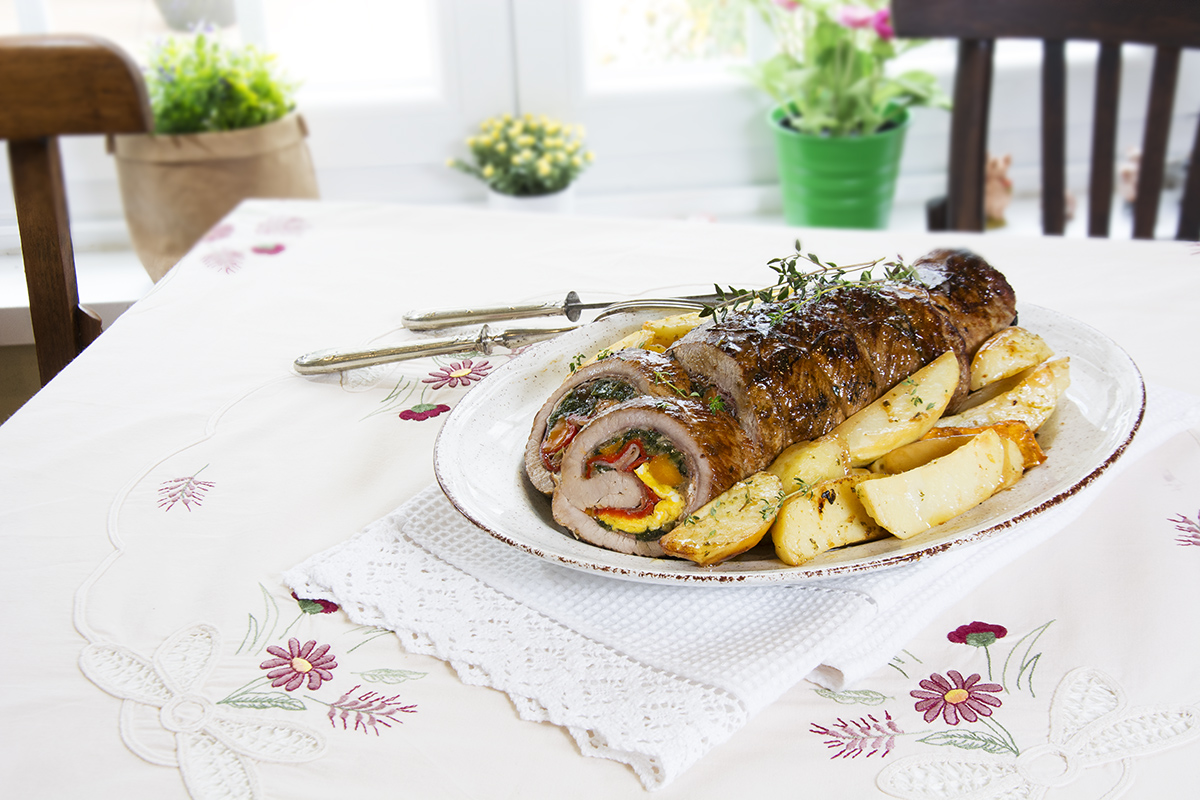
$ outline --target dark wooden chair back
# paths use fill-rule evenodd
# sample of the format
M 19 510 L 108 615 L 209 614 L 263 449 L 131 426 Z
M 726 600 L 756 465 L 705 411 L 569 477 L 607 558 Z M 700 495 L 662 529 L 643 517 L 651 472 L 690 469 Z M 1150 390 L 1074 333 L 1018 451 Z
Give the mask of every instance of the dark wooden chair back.
M 40 376 L 43 386 L 100 333 L 100 320 L 79 306 L 69 220 L 57 137 L 61 135 L 150 132 L 154 125 L 144 82 L 137 66 L 123 50 L 102 39 L 83 35 L 0 37 L 0 139 L 7 140 L 17 218 Z
M 1043 40 L 1042 93 L 1042 198 L 1065 198 L 1066 41 L 1072 40 L 1099 41 L 1089 192 L 1089 236 L 1108 236 L 1114 184 L 1116 128 L 1123 42 L 1156 46 L 1134 211 L 1133 237 L 1153 239 L 1163 184 L 1169 132 L 1182 49 L 1200 47 L 1200 7 L 1195 0 L 893 0 L 893 23 L 898 36 L 921 38 L 954 38 L 959 40 L 950 147 L 949 174 L 943 228 L 954 230 L 983 230 L 986 145 L 995 40 L 1009 37 Z M 1200 130 L 1198 126 L 1184 188 L 1177 239 L 1200 240 Z M 1043 231 L 1048 234 L 1063 234 L 1066 220 L 1063 202 L 1043 202 Z

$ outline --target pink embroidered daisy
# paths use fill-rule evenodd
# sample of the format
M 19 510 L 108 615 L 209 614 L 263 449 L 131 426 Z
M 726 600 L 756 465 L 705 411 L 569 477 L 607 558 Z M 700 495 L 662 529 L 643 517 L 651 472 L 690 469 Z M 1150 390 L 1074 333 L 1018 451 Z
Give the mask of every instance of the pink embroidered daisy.
M 925 721 L 930 723 L 940 715 L 948 725 L 957 725 L 960 717 L 970 723 L 976 721 L 981 716 L 991 716 L 993 707 L 999 707 L 1003 702 L 989 694 L 1003 691 L 1003 687 L 993 683 L 979 684 L 980 674 L 973 674 L 964 680 L 962 674 L 951 669 L 947 673 L 949 680 L 936 673 L 919 683 L 925 691 L 914 690 L 909 694 L 918 700 L 914 709 L 923 712 Z
M 455 388 L 459 386 L 466 386 L 472 383 L 483 379 L 490 371 L 491 367 L 488 361 L 481 361 L 475 364 L 470 358 L 461 362 L 457 362 L 430 372 L 430 378 L 423 379 L 423 383 L 433 384 L 432 388 L 439 389 L 446 387 Z
M 311 640 L 301 646 L 297 638 L 290 638 L 288 644 L 288 650 L 275 646 L 267 646 L 267 652 L 277 657 L 260 663 L 260 669 L 271 670 L 266 677 L 272 679 L 272 687 L 283 687 L 287 691 L 294 691 L 302 685 L 307 677 L 307 689 L 312 690 L 318 689 L 323 681 L 332 680 L 332 669 L 337 667 L 335 657 L 327 652 L 331 645 L 322 645 L 318 647 L 315 640 Z

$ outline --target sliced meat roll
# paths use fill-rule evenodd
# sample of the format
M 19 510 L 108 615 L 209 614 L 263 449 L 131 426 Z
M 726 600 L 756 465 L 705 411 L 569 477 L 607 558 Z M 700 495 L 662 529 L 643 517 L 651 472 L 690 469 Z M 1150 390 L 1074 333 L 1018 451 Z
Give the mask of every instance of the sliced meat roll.
M 551 395 L 535 417 L 525 453 L 525 469 L 530 480 L 539 491 L 549 494 L 554 490 L 563 453 L 576 434 L 595 416 L 611 406 L 637 396 L 687 396 L 691 390 L 689 377 L 674 360 L 655 352 L 638 349 L 621 350 L 577 370 Z
M 764 467 L 767 460 L 730 414 L 713 411 L 696 398 L 642 396 L 622 403 L 599 414 L 573 438 L 563 457 L 559 482 L 552 504 L 554 519 L 584 541 L 619 552 L 655 557 L 665 555 L 657 540 L 686 516 L 747 475 Z
M 1015 316 L 1015 296 L 1002 275 L 977 256 L 963 251 L 935 251 L 915 264 L 921 279 L 930 285 L 846 286 L 835 289 L 810 302 L 765 304 L 692 331 L 668 350 L 692 377 L 694 385 L 710 385 L 726 399 L 750 437 L 772 458 L 793 442 L 817 438 L 871 402 L 912 373 L 950 349 L 957 353 L 964 376 L 952 405 L 965 396 L 971 356 L 986 337 L 1011 323 Z

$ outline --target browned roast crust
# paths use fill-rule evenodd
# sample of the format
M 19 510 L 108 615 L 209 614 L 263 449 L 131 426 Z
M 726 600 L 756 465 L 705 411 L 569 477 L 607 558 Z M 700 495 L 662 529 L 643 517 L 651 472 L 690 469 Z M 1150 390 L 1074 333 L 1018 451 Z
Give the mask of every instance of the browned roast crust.
M 684 458 L 685 483 L 678 489 L 684 500 L 683 518 L 749 474 L 765 467 L 768 459 L 730 414 L 712 411 L 694 398 L 641 396 L 631 399 L 602 412 L 581 431 L 567 448 L 552 506 L 555 519 L 582 540 L 620 551 L 655 556 L 663 554 L 653 540 L 604 528 L 587 513 L 598 494 L 585 485 L 586 481 L 613 478 L 612 472 L 596 478 L 587 476 L 587 461 L 600 446 L 627 431 L 640 430 L 652 431 L 666 438 Z M 622 481 L 608 481 L 611 492 L 601 504 L 610 507 L 631 507 L 640 498 L 632 490 L 624 500 L 617 497 Z M 635 490 L 639 482 L 636 476 L 622 474 L 622 480 Z
M 958 355 L 963 377 L 951 407 L 965 398 L 971 356 L 986 337 L 1011 323 L 1015 315 L 1015 296 L 1007 281 L 981 258 L 965 251 L 936 251 L 918 261 L 920 277 L 933 285 L 901 284 L 882 287 L 844 286 L 806 303 L 765 304 L 690 332 L 668 350 L 698 382 L 712 382 L 735 399 L 741 424 L 771 458 L 791 443 L 821 436 L 924 365 L 951 349 Z
M 525 451 L 525 467 L 527 476 L 539 491 L 548 494 L 553 491 L 557 477 L 543 463 L 541 457 L 541 444 L 546 435 L 548 420 L 563 398 L 578 386 L 603 378 L 616 378 L 628 383 L 636 393 L 652 396 L 687 395 L 691 390 L 689 376 L 675 360 L 656 352 L 633 348 L 615 352 L 601 360 L 589 364 L 575 371 L 545 402 L 535 417 Z
M 935 301 L 962 335 L 968 352 L 973 354 L 984 341 L 995 332 L 1012 324 L 1016 316 L 1016 298 L 1014 290 L 1003 275 L 975 253 L 965 250 L 940 249 L 931 252 L 914 262 L 920 282 L 928 288 Z

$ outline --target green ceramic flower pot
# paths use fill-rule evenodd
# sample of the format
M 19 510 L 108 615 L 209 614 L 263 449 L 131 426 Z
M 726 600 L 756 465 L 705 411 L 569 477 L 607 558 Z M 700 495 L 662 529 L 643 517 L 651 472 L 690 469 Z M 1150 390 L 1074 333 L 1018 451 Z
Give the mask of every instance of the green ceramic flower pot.
M 900 123 L 885 131 L 865 136 L 831 137 L 800 133 L 782 124 L 785 113 L 776 107 L 770 114 L 769 121 L 775 137 L 783 199 L 784 215 L 789 224 L 804 226 L 881 229 L 887 226 L 892 204 L 905 135 L 911 121 L 906 110 Z

